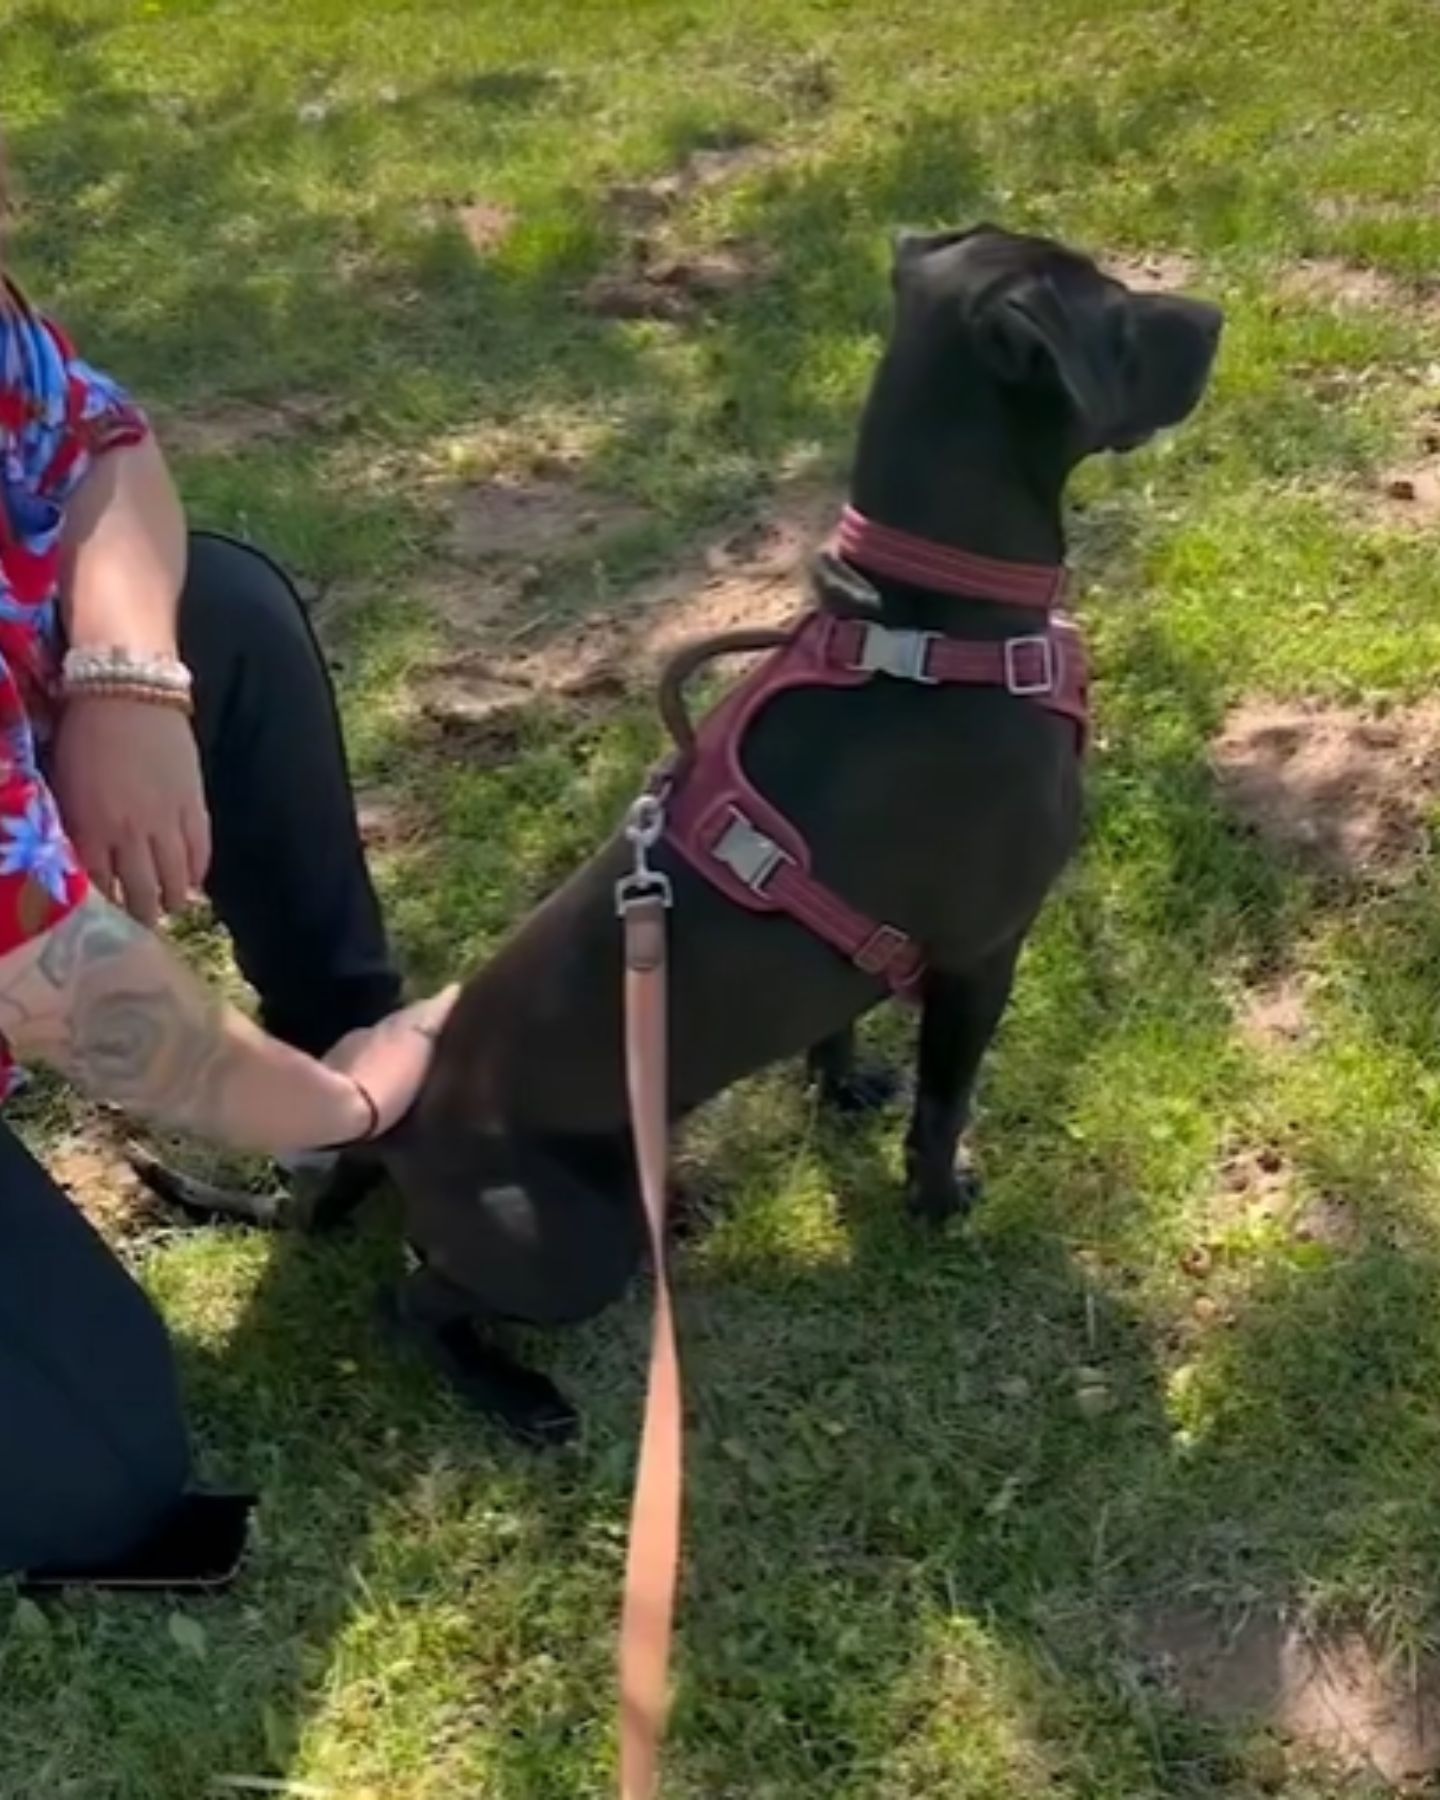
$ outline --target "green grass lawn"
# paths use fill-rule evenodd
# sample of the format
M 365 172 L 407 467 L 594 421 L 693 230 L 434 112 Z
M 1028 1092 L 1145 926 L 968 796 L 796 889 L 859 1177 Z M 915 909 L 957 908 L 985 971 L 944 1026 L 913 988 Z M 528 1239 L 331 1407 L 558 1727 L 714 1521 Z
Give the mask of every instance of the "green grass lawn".
M 716 1800 L 1125 1800 L 1366 1795 L 1379 1787 L 1278 1753 L 1264 1732 L 1192 1717 L 1146 1663 L 1147 1632 L 1182 1605 L 1230 1621 L 1285 1610 L 1315 1629 L 1362 1627 L 1398 1667 L 1440 1644 L 1440 887 L 1428 861 L 1383 890 L 1319 879 L 1236 830 L 1219 802 L 1206 747 L 1244 696 L 1403 704 L 1426 694 L 1440 650 L 1438 545 L 1370 500 L 1440 401 L 1440 310 L 1423 283 L 1440 269 L 1440 16 L 1431 0 L 931 0 L 529 0 L 8 0 L 0 24 L 0 116 L 26 197 L 14 254 L 28 281 L 171 425 L 194 518 L 254 534 L 322 590 L 361 778 L 405 817 L 377 863 L 416 980 L 459 973 L 610 824 L 659 739 L 643 695 L 531 707 L 502 735 L 439 731 L 415 704 L 456 623 L 473 656 L 565 647 L 583 627 L 624 630 L 649 582 L 800 490 L 836 481 L 885 314 L 889 229 L 994 216 L 1117 254 L 1180 257 L 1231 318 L 1213 397 L 1175 441 L 1084 475 L 1074 540 L 1102 686 L 1087 849 L 1035 939 L 987 1081 L 978 1139 L 991 1197 L 968 1235 L 919 1242 L 897 1217 L 897 1121 L 848 1138 L 815 1121 L 790 1070 L 725 1097 L 686 1146 L 714 1210 L 678 1271 L 693 1420 L 688 1566 L 668 1794 Z M 538 1463 L 500 1444 L 376 1341 L 369 1307 L 398 1254 L 392 1218 L 345 1245 L 150 1231 L 129 1247 L 178 1335 L 207 1470 L 264 1488 L 262 1542 L 234 1596 L 198 1607 L 80 1601 L 44 1615 L 0 1601 L 0 1793 L 8 1800 L 197 1800 L 238 1776 L 347 1800 L 570 1800 L 613 1790 L 612 1649 L 647 1317 L 644 1297 L 542 1352 L 583 1402 L 591 1429 L 579 1453 Z M 745 145 L 728 177 L 684 193 L 664 229 L 691 258 L 740 240 L 767 275 L 675 322 L 596 317 L 575 295 L 627 254 L 618 185 L 654 182 L 700 151 Z M 452 559 L 457 492 L 560 463 L 628 521 L 598 541 L 555 534 L 494 634 L 464 616 L 471 579 Z M 1245 1030 L 1248 999 L 1283 982 L 1305 997 L 1299 1036 Z M 477 248 L 460 208 L 504 222 Z M 902 1055 L 905 1025 L 883 1020 L 874 1036 Z

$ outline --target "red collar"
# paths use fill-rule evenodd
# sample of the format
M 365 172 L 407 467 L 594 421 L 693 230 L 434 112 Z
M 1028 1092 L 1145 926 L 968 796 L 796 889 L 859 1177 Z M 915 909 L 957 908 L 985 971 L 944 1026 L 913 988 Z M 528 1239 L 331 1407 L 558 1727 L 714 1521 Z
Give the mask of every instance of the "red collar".
M 931 541 L 872 521 L 848 503 L 842 513 L 835 545 L 841 556 L 864 571 L 950 594 L 1048 610 L 1061 603 L 1069 573 L 1064 566 L 1032 564 L 995 559 Z

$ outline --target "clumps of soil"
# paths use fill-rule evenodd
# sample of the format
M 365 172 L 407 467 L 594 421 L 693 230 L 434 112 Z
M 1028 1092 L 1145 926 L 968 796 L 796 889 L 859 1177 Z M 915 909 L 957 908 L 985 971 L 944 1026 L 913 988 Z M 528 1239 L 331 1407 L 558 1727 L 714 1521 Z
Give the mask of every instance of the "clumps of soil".
M 1194 279 L 1197 267 L 1194 259 L 1182 253 L 1162 251 L 1140 253 L 1118 253 L 1102 256 L 1100 261 L 1104 271 L 1136 292 L 1177 291 L 1189 287 Z
M 1436 452 L 1416 463 L 1389 471 L 1381 480 L 1380 514 L 1387 522 L 1406 527 L 1433 529 L 1440 520 L 1440 444 Z
M 697 196 L 772 165 L 779 157 L 772 148 L 746 139 L 693 150 L 676 170 L 643 182 L 616 184 L 606 194 L 607 211 L 629 234 L 620 264 L 594 277 L 577 297 L 582 309 L 601 317 L 682 322 L 696 317 L 703 309 L 749 289 L 772 274 L 775 260 L 762 246 L 732 238 L 701 253 L 678 242 L 675 216 Z
M 1235 708 L 1212 746 L 1212 760 L 1223 802 L 1239 822 L 1275 851 L 1321 874 L 1372 884 L 1393 884 L 1406 876 L 1426 846 L 1428 821 L 1440 794 L 1440 706 L 1430 701 L 1378 715 L 1352 706 L 1252 700 Z
M 1199 1606 L 1166 1605 L 1132 1622 L 1132 1645 L 1145 1679 L 1180 1703 L 1221 1723 L 1268 1730 L 1304 1759 L 1325 1761 L 1350 1773 L 1401 1785 L 1422 1781 L 1440 1771 L 1440 1663 L 1428 1656 L 1417 1663 L 1385 1660 L 1359 1632 L 1313 1633 L 1273 1613 L 1256 1611 L 1234 1621 Z
M 1288 1157 L 1278 1146 L 1242 1144 L 1231 1149 L 1222 1162 L 1218 1187 L 1208 1207 L 1214 1227 L 1221 1231 L 1259 1222 L 1272 1223 L 1298 1243 L 1318 1244 L 1335 1251 L 1355 1250 L 1363 1237 L 1362 1221 L 1354 1204 L 1339 1194 L 1305 1192 Z M 1217 1244 L 1196 1245 L 1193 1264 L 1185 1272 L 1197 1277 L 1206 1274 L 1221 1253 Z
M 663 255 L 650 240 L 641 238 L 632 247 L 629 267 L 596 276 L 581 292 L 580 303 L 585 310 L 603 318 L 646 319 L 679 322 L 694 318 L 706 306 L 745 291 L 773 273 L 774 259 L 761 247 L 732 240 L 713 251 L 691 255 Z

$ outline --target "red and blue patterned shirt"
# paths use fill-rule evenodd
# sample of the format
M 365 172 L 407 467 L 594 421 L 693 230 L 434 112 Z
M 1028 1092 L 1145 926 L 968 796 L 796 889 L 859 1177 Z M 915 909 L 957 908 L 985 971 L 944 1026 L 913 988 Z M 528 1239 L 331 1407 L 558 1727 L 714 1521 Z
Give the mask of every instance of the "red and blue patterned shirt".
M 81 902 L 89 887 L 43 775 L 63 647 L 58 601 L 63 510 L 98 455 L 146 437 L 146 418 L 116 384 L 81 360 L 61 329 L 37 313 L 0 276 L 0 956 L 50 928 Z M 0 1099 L 13 1086 L 13 1062 L 0 1039 Z

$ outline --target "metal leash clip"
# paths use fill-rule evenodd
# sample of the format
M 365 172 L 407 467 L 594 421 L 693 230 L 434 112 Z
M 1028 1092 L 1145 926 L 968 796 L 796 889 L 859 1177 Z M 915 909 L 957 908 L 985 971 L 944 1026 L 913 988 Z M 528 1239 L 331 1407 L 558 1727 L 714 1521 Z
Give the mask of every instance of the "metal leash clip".
M 668 875 L 650 865 L 649 853 L 662 836 L 665 826 L 665 811 L 661 798 L 653 792 L 646 792 L 637 797 L 630 808 L 624 828 L 625 836 L 632 846 L 633 860 L 631 871 L 616 884 L 615 899 L 617 913 L 623 916 L 634 906 L 644 901 L 658 901 L 665 909 L 673 905 L 672 885 Z

